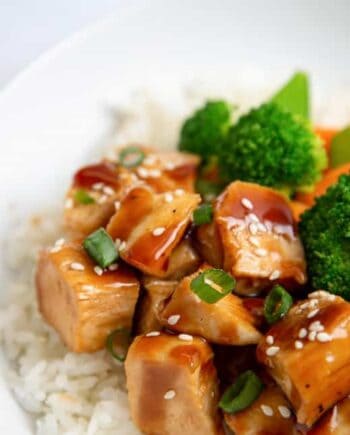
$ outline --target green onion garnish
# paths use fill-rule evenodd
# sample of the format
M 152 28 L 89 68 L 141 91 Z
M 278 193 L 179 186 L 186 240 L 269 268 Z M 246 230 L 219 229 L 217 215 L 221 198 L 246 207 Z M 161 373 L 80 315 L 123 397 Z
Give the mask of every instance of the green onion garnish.
M 194 224 L 198 226 L 204 224 L 210 223 L 212 221 L 213 215 L 213 207 L 210 203 L 205 203 L 201 205 L 193 212 L 193 220 Z
M 338 133 L 334 136 L 331 142 L 330 153 L 331 167 L 337 167 L 343 164 L 350 162 L 350 127 L 347 127 Z
M 82 189 L 78 189 L 75 193 L 74 195 L 74 199 L 77 203 L 87 205 L 87 204 L 91 204 L 95 202 L 94 198 L 89 195 L 86 190 Z
M 231 292 L 234 288 L 235 284 L 235 279 L 221 269 L 208 269 L 201 273 L 195 278 L 191 282 L 190 286 L 191 290 L 205 302 L 211 304 L 215 303 Z
M 278 321 L 286 315 L 291 307 L 293 303 L 293 299 L 291 295 L 280 285 L 275 285 L 266 297 L 264 305 L 264 315 L 268 323 L 272 324 Z
M 116 359 L 121 362 L 124 362 L 126 358 L 128 348 L 130 344 L 130 331 L 125 328 L 118 328 L 109 334 L 106 340 L 106 347 L 110 354 Z
M 119 254 L 114 243 L 112 239 L 106 231 L 102 227 L 91 234 L 84 240 L 83 245 L 84 248 L 88 254 L 97 264 L 103 268 L 105 268 L 109 266 L 117 260 L 119 256 Z
M 263 383 L 253 371 L 249 370 L 239 376 L 234 384 L 226 389 L 219 403 L 219 407 L 225 411 L 232 414 L 243 410 L 250 406 L 260 395 L 264 387 Z
M 143 161 L 145 157 L 145 153 L 138 147 L 134 146 L 130 146 L 122 150 L 119 154 L 119 163 L 123 166 L 127 168 L 132 168 L 137 166 L 141 164 Z

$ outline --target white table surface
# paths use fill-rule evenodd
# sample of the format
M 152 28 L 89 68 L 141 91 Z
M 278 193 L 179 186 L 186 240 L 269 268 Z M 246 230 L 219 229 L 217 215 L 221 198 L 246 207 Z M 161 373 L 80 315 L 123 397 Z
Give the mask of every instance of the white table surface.
M 99 20 L 115 11 L 120 7 L 127 4 L 128 0 L 0 0 L 0 89 L 4 86 L 15 74 L 35 59 L 43 52 L 63 39 L 84 27 Z

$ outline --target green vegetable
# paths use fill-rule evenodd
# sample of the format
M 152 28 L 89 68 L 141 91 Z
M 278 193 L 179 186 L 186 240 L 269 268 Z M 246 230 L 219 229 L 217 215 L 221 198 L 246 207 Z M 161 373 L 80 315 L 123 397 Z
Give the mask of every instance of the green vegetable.
M 210 201 L 221 193 L 224 187 L 224 185 L 207 180 L 206 179 L 198 178 L 196 181 L 196 187 L 195 185 L 196 190 L 206 201 Z
M 126 358 L 127 350 L 129 346 L 130 342 L 130 331 L 125 328 L 118 328 L 110 333 L 107 338 L 106 343 L 106 347 L 110 354 L 116 359 L 121 362 L 124 362 Z
M 280 285 L 275 285 L 266 297 L 264 305 L 264 315 L 268 323 L 272 324 L 278 321 L 284 317 L 289 311 L 293 304 L 293 299 L 291 295 Z
M 350 163 L 350 126 L 335 135 L 331 142 L 330 153 L 331 167 L 336 167 L 346 163 Z
M 123 166 L 127 168 L 131 168 L 139 166 L 143 161 L 145 157 L 145 153 L 138 147 L 134 146 L 130 146 L 128 147 L 123 149 L 119 154 L 119 163 Z
M 273 96 L 272 101 L 277 104 L 282 108 L 294 114 L 299 115 L 306 119 L 310 118 L 309 117 L 309 80 L 307 75 L 303 72 L 296 72 L 291 78 L 277 93 Z
M 213 208 L 212 204 L 205 203 L 201 205 L 194 211 L 193 216 L 193 218 L 194 224 L 198 226 L 204 224 L 210 223 L 212 221 L 213 215 Z
M 316 199 L 315 205 L 301 216 L 301 221 L 299 224 L 299 231 L 305 250 L 309 278 L 314 289 L 322 289 L 341 296 L 350 301 L 350 179 L 350 175 L 342 175 L 336 184 L 330 187 L 324 195 Z
M 250 111 L 239 119 L 238 123 L 230 128 L 225 143 L 219 155 L 219 164 L 222 174 L 227 181 L 240 180 L 256 183 L 292 193 L 296 191 L 304 192 L 312 190 L 313 186 L 321 177 L 322 170 L 327 166 L 327 157 L 321 141 L 313 132 L 311 126 L 307 121 L 280 108 L 275 103 L 268 103 Z
M 113 241 L 107 232 L 102 227 L 91 234 L 84 240 L 83 245 L 84 248 L 88 254 L 97 264 L 103 268 L 105 268 L 109 266 L 117 260 L 119 256 L 118 252 Z
M 87 204 L 91 204 L 95 202 L 94 198 L 89 195 L 84 189 L 80 189 L 76 191 L 74 195 L 74 199 L 77 203 L 87 205 Z
M 232 386 L 226 389 L 219 403 L 219 407 L 226 412 L 233 414 L 243 410 L 249 407 L 260 395 L 263 390 L 264 386 L 259 377 L 252 371 L 248 370 L 240 375 Z
M 231 113 L 232 109 L 229 104 L 223 101 L 209 101 L 189 118 L 184 123 L 181 130 L 179 146 L 179 150 L 195 153 L 200 155 L 205 159 L 217 154 L 221 148 L 224 139 L 231 123 Z
M 205 302 L 211 304 L 218 302 L 221 299 L 228 294 L 231 293 L 234 288 L 235 284 L 235 279 L 221 269 L 208 269 L 201 273 L 195 278 L 191 282 L 190 286 L 191 290 Z

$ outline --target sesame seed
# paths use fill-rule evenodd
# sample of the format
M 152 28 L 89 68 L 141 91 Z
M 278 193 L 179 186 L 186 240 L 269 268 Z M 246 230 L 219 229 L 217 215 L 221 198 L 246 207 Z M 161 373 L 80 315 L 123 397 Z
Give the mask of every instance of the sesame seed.
M 138 167 L 140 168 L 137 168 L 137 172 L 139 176 L 143 178 L 147 178 L 149 174 L 149 171 L 146 169 L 142 167 Z
M 177 314 L 175 315 L 173 315 L 169 316 L 168 320 L 167 320 L 169 325 L 174 325 L 179 321 L 181 316 Z
M 303 344 L 300 340 L 296 340 L 294 344 L 295 348 L 297 349 L 301 349 L 303 348 Z
M 106 202 L 108 198 L 108 196 L 104 194 L 105 195 L 100 196 L 97 201 L 99 204 L 102 204 Z
M 150 165 L 155 164 L 157 160 L 155 156 L 151 155 L 149 155 L 144 159 L 143 163 L 145 164 L 149 164 Z
M 254 223 L 251 223 L 249 226 L 249 230 L 252 235 L 256 235 L 258 231 L 258 227 L 257 227 L 256 223 L 252 222 Z
M 102 190 L 104 187 L 104 183 L 102 182 L 98 182 L 96 184 L 95 182 L 92 186 L 92 189 L 95 190 Z
M 191 341 L 193 340 L 193 336 L 188 334 L 179 334 L 178 337 L 180 340 L 187 341 Z
M 116 271 L 118 269 L 119 265 L 116 263 L 112 264 L 108 267 L 109 272 L 110 271 Z
M 259 248 L 260 245 L 259 242 L 258 238 L 251 236 L 250 236 L 248 240 L 249 240 L 250 243 L 254 246 Z
M 259 223 L 260 223 L 259 218 L 253 213 L 249 213 L 248 215 L 248 219 L 252 221 L 252 222 Z
M 271 346 L 266 349 L 266 355 L 269 356 L 273 356 L 277 354 L 279 352 L 280 348 L 281 347 L 275 346 Z
M 334 359 L 334 355 L 327 355 L 326 358 L 326 362 L 330 363 L 334 362 L 335 358 Z
M 126 242 L 124 241 L 122 241 L 119 246 L 119 251 L 123 251 L 126 247 Z
M 270 417 L 273 416 L 274 413 L 272 408 L 270 406 L 262 404 L 260 407 L 262 411 L 265 415 Z
M 83 264 L 76 262 L 74 262 L 70 264 L 70 269 L 72 270 L 79 271 L 83 271 L 85 268 Z
M 312 310 L 312 311 L 308 313 L 307 318 L 312 318 L 316 316 L 318 314 L 319 310 L 320 309 L 316 309 Z
M 95 266 L 94 268 L 94 272 L 99 276 L 101 276 L 103 273 L 103 269 L 99 266 Z
M 176 196 L 181 196 L 186 192 L 182 189 L 176 189 L 174 193 L 175 193 Z
M 157 178 L 161 176 L 161 171 L 158 169 L 149 169 L 148 172 L 148 176 L 151 178 Z
M 115 193 L 114 189 L 109 186 L 104 186 L 103 189 L 103 193 L 109 196 L 114 195 L 112 194 L 116 194 Z
M 279 270 L 275 270 L 270 274 L 269 279 L 271 280 L 275 280 L 279 278 L 281 274 Z
M 268 335 L 266 338 L 266 343 L 270 345 L 273 345 L 274 343 L 274 337 L 272 335 Z
M 176 395 L 175 391 L 173 390 L 168 390 L 164 395 L 164 399 L 166 400 L 170 400 L 174 398 Z
M 121 206 L 121 205 L 120 201 L 115 201 L 114 203 L 115 211 L 119 211 L 119 210 Z
M 241 201 L 241 203 L 246 209 L 251 210 L 253 209 L 253 205 L 251 201 L 247 198 L 242 198 Z
M 147 332 L 146 337 L 153 337 L 160 336 L 160 332 L 158 331 L 152 331 L 148 333 Z
M 267 250 L 263 248 L 259 248 L 254 251 L 257 256 L 262 257 L 266 256 L 267 254 Z
M 64 207 L 67 209 L 68 209 L 72 208 L 74 203 L 72 198 L 67 198 L 65 201 Z
M 165 169 L 170 170 L 171 170 L 175 169 L 176 165 L 174 163 L 168 162 L 165 164 Z
M 309 330 L 312 331 L 320 332 L 324 330 L 324 327 L 319 320 L 312 322 L 309 326 Z
M 287 419 L 291 417 L 291 413 L 290 409 L 285 406 L 281 405 L 279 407 L 278 405 L 278 410 L 280 414 L 282 417 Z
M 328 342 L 332 340 L 332 338 L 328 333 L 324 332 L 319 332 L 316 337 L 319 342 Z
M 165 232 L 165 228 L 163 227 L 157 227 L 159 228 L 155 228 L 152 232 L 153 235 L 156 236 L 160 236 Z
M 61 246 L 55 246 L 50 249 L 50 253 L 55 253 L 59 252 L 62 248 Z
M 266 227 L 265 226 L 265 225 L 260 222 L 257 225 L 258 231 L 266 233 L 267 231 Z
M 56 239 L 55 246 L 62 246 L 64 244 L 65 240 L 64 238 L 61 238 L 57 240 Z
M 165 202 L 170 203 L 174 200 L 172 199 L 174 199 L 172 194 L 168 192 L 169 193 L 165 193 Z
M 303 338 L 305 338 L 308 334 L 308 332 L 306 328 L 302 328 L 299 330 L 298 337 L 302 339 Z
M 95 289 L 95 287 L 91 285 L 82 285 L 82 290 L 90 292 L 90 291 L 94 291 Z
M 308 297 L 310 299 L 325 299 L 330 301 L 334 301 L 336 297 L 335 295 L 331 294 L 330 293 L 323 290 L 319 290 L 309 294 Z
M 311 341 L 315 341 L 317 333 L 316 331 L 311 331 L 308 335 L 308 339 Z

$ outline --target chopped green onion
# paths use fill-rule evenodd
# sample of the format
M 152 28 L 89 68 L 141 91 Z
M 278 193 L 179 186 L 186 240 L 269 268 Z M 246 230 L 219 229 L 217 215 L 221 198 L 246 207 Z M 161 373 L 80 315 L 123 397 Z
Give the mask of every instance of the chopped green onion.
M 210 201 L 220 194 L 222 191 L 224 186 L 220 184 L 200 178 L 199 177 L 196 181 L 196 187 L 195 185 L 196 190 L 206 201 Z
M 278 321 L 284 317 L 288 312 L 293 304 L 293 299 L 291 295 L 280 285 L 275 285 L 267 296 L 265 300 L 264 307 L 264 315 L 268 323 L 272 324 Z
M 264 387 L 263 383 L 253 371 L 249 370 L 240 375 L 232 386 L 226 389 L 219 403 L 219 407 L 226 412 L 233 414 L 243 410 L 250 406 L 260 395 Z
M 87 205 L 87 204 L 91 204 L 95 202 L 94 198 L 89 195 L 86 190 L 82 189 L 80 189 L 76 191 L 74 195 L 74 199 L 77 203 Z
M 194 224 L 198 226 L 204 224 L 210 223 L 212 221 L 213 215 L 213 207 L 210 203 L 205 203 L 201 205 L 193 212 L 193 220 Z
M 118 328 L 109 334 L 106 340 L 106 347 L 110 354 L 116 359 L 121 362 L 125 361 L 128 348 L 130 344 L 130 331 L 125 328 Z
M 307 74 L 303 72 L 296 72 L 291 78 L 273 97 L 271 100 L 281 107 L 293 113 L 301 116 L 307 119 L 309 118 L 309 82 Z
M 127 168 L 132 168 L 140 165 L 143 161 L 145 157 L 145 153 L 138 147 L 134 146 L 130 146 L 122 150 L 119 154 L 119 163 L 123 166 Z
M 211 304 L 215 303 L 231 292 L 234 288 L 235 284 L 235 279 L 221 269 L 208 269 L 199 274 L 197 277 L 192 280 L 190 286 L 191 290 L 205 302 Z
M 88 254 L 97 264 L 103 268 L 105 268 L 109 266 L 117 260 L 119 256 L 119 254 L 113 241 L 107 232 L 102 227 L 91 234 L 84 240 L 83 245 L 84 248 Z
M 347 127 L 338 133 L 334 136 L 331 142 L 330 149 L 330 153 L 331 167 L 336 167 L 346 163 L 350 163 L 350 127 Z

